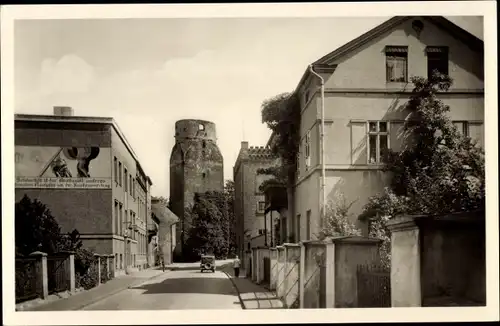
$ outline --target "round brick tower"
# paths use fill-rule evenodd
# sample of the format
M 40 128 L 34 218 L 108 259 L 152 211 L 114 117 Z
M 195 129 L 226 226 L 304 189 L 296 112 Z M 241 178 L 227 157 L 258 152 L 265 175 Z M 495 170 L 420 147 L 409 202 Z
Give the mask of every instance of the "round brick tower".
M 216 126 L 213 122 L 202 120 L 195 120 L 189 119 L 177 121 L 175 125 L 175 144 L 172 150 L 170 161 L 170 196 L 171 210 L 181 219 L 177 225 L 176 236 L 177 244 L 175 250 L 177 258 L 182 252 L 183 234 L 188 232 L 184 222 L 189 225 L 189 221 L 185 221 L 185 216 L 184 212 L 186 207 L 193 203 L 194 194 L 209 191 L 223 191 L 224 186 L 223 169 L 223 157 L 216 143 Z

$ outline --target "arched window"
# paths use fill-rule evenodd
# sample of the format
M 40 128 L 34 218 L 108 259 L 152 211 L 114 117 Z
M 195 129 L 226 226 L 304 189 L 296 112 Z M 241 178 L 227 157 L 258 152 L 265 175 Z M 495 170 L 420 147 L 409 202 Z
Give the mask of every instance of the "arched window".
M 200 132 L 201 131 L 204 131 L 205 129 L 204 125 L 203 124 L 199 124 L 198 128 Z

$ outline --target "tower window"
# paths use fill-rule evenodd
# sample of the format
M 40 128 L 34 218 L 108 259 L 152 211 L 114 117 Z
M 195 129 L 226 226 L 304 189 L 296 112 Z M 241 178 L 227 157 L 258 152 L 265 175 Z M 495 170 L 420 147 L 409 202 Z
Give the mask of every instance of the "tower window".
M 205 130 L 204 125 L 203 124 L 199 124 L 198 129 L 201 131 Z

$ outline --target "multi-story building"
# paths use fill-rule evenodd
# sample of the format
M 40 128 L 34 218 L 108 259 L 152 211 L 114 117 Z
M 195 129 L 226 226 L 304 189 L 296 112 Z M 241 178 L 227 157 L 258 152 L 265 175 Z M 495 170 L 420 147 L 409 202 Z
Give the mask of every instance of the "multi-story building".
M 235 192 L 235 200 L 234 204 L 236 240 L 240 257 L 244 257 L 245 251 L 251 250 L 250 248 L 261 245 L 270 244 L 271 234 L 271 221 L 265 219 L 265 200 L 264 195 L 259 189 L 262 182 L 271 176 L 256 173 L 259 168 L 266 168 L 277 165 L 276 157 L 272 155 L 271 151 L 265 147 L 249 147 L 248 142 L 243 141 L 236 161 L 233 170 L 233 176 Z
M 450 76 L 454 82 L 449 91 L 438 95 L 440 99 L 451 108 L 449 115 L 461 131 L 478 140 L 480 144 L 484 144 L 484 58 L 483 41 L 464 30 L 443 17 L 426 16 L 418 17 L 405 16 L 392 18 L 313 63 L 304 74 L 295 91 L 301 100 L 300 147 L 298 170 L 294 194 L 293 207 L 289 207 L 290 214 L 289 229 L 294 230 L 299 241 L 314 238 L 321 226 L 321 214 L 323 203 L 336 200 L 341 193 L 349 202 L 354 202 L 350 211 L 357 224 L 365 233 L 368 227 L 357 219 L 369 197 L 382 191 L 387 184 L 386 174 L 382 172 L 381 152 L 387 148 L 398 151 L 401 144 L 401 129 L 408 114 L 404 109 L 413 87 L 409 77 L 417 76 L 427 77 L 435 69 Z M 321 92 L 321 78 L 324 82 L 324 96 Z M 321 126 L 323 122 L 325 127 L 322 139 Z
M 114 254 L 117 271 L 146 267 L 148 263 L 148 246 L 147 225 L 150 214 L 150 195 L 151 179 L 144 173 L 138 158 L 115 122 L 112 118 L 73 116 L 73 109 L 65 107 L 54 107 L 54 116 L 16 114 L 15 119 L 15 162 L 16 178 L 15 191 L 16 201 L 20 200 L 25 194 L 46 204 L 60 225 L 64 233 L 77 229 L 81 235 L 84 246 L 100 254 Z
M 164 260 L 165 264 L 169 264 L 173 263 L 173 255 L 176 243 L 176 225 L 179 221 L 179 219 L 173 212 L 169 210 L 166 203 L 158 199 L 152 199 L 151 203 L 152 207 L 152 217 L 158 229 L 157 232 L 157 238 L 155 239 L 157 243 L 157 255 Z

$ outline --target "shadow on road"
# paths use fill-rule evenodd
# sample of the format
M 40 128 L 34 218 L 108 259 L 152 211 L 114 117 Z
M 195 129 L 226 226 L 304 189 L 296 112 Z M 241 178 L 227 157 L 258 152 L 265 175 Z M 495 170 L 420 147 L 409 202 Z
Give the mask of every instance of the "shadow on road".
M 144 294 L 178 293 L 208 294 L 229 295 L 234 296 L 236 293 L 231 282 L 226 278 L 204 277 L 191 277 L 187 278 L 170 278 L 158 283 L 145 284 L 140 286 L 133 287 L 130 289 L 138 289 L 145 290 Z

